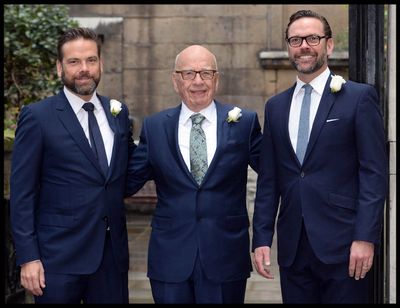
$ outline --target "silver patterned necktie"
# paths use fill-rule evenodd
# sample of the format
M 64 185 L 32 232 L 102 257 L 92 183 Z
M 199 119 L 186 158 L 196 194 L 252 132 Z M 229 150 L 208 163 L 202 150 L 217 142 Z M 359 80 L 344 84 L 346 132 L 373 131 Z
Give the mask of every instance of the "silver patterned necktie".
M 296 154 L 301 164 L 303 163 L 304 158 L 308 143 L 309 133 L 309 128 L 310 106 L 311 98 L 312 86 L 306 83 L 303 87 L 305 91 L 301 107 L 299 123 L 298 134 L 297 139 Z
M 192 121 L 192 126 L 190 134 L 190 169 L 193 176 L 197 183 L 200 185 L 206 173 L 208 168 L 207 157 L 207 146 L 205 134 L 201 126 L 201 124 L 205 118 L 204 116 L 199 113 L 195 113 L 190 117 Z

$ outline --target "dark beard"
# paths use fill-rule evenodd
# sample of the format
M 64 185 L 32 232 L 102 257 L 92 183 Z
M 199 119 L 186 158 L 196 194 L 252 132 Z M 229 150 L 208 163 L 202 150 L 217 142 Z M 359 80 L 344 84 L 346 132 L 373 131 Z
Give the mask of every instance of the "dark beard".
M 290 61 L 294 69 L 299 72 L 305 74 L 311 74 L 319 70 L 324 64 L 324 60 L 325 59 L 321 58 L 317 60 L 317 61 L 314 65 L 306 69 L 303 69 L 299 66 L 297 64 L 294 59 L 290 59 Z
M 306 74 L 312 74 L 320 69 L 325 63 L 326 55 L 326 50 L 317 60 L 315 64 L 306 69 L 302 69 L 296 62 L 294 58 L 289 58 L 290 61 L 295 70 L 301 73 Z
M 100 81 L 100 76 L 97 78 L 92 77 L 91 83 L 87 86 L 77 86 L 74 81 L 74 80 L 67 79 L 66 80 L 64 70 L 61 75 L 61 79 L 64 85 L 71 91 L 76 94 L 84 96 L 92 95 L 96 89 Z M 87 74 L 81 74 L 80 78 L 81 77 L 91 77 Z

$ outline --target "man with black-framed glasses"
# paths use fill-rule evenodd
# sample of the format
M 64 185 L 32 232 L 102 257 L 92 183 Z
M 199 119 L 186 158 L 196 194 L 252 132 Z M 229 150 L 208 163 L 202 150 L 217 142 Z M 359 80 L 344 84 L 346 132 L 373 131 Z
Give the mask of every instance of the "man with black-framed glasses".
M 265 105 L 265 122 L 253 222 L 253 246 L 256 270 L 263 276 L 269 279 L 273 278 L 270 268 L 270 256 L 277 211 L 280 207 L 276 225 L 282 297 L 284 303 L 368 303 L 368 273 L 373 263 L 374 250 L 379 243 L 382 226 L 383 209 L 388 183 L 387 157 L 385 149 L 385 134 L 376 91 L 372 86 L 344 80 L 341 76 L 336 76 L 328 69 L 328 57 L 332 54 L 334 46 L 331 29 L 325 17 L 308 10 L 301 10 L 291 16 L 286 31 L 286 37 L 289 59 L 298 74 L 295 85 L 270 99 Z
M 216 101 L 214 97 L 218 88 L 219 76 L 216 58 L 210 51 L 198 44 L 186 48 L 177 55 L 172 78 L 174 88 L 182 100 L 178 106 L 148 117 L 144 120 L 139 143 L 128 169 L 128 189 L 132 194 L 140 189 L 147 180 L 153 179 L 156 185 L 158 201 L 151 224 L 152 230 L 149 244 L 148 263 L 148 275 L 150 279 L 154 301 L 158 303 L 244 303 L 246 284 L 252 267 L 250 255 L 249 224 L 246 202 L 246 188 L 248 165 L 257 171 L 262 133 L 256 113 Z

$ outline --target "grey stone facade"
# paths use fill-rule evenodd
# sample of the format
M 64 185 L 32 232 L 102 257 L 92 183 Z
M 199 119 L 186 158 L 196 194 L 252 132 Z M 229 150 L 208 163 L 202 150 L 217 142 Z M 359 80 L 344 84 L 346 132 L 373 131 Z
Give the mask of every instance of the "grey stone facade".
M 263 123 L 264 103 L 268 98 L 292 85 L 295 80 L 295 72 L 285 60 L 275 59 L 279 66 L 263 67 L 259 57 L 260 51 L 286 51 L 286 44 L 284 40 L 284 33 L 290 15 L 299 9 L 312 9 L 328 17 L 334 33 L 340 37 L 346 33 L 348 21 L 347 5 L 264 5 L 70 5 L 70 16 L 78 19 L 81 25 L 92 27 L 104 37 L 103 53 L 104 63 L 104 72 L 99 90 L 103 94 L 125 102 L 128 106 L 135 123 L 134 136 L 138 138 L 143 118 L 148 115 L 179 104 L 180 100 L 173 90 L 171 76 L 176 54 L 188 45 L 199 44 L 208 48 L 216 55 L 221 76 L 217 100 L 257 111 L 261 123 Z M 334 71 L 347 77 L 347 59 L 344 66 L 336 66 Z

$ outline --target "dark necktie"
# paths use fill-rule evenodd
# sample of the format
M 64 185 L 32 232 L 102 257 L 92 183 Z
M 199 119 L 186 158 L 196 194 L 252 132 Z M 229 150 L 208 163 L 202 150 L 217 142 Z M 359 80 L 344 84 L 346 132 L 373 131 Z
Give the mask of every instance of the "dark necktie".
M 98 160 L 102 170 L 106 177 L 108 170 L 108 163 L 104 145 L 100 130 L 95 116 L 93 112 L 94 111 L 94 107 L 93 103 L 88 102 L 81 107 L 88 112 L 89 133 L 90 137 L 91 145 L 93 151 L 95 155 Z
M 207 147 L 205 134 L 201 126 L 201 124 L 205 117 L 199 113 L 191 115 L 192 125 L 190 136 L 190 164 L 191 172 L 196 182 L 200 185 L 208 168 L 207 159 Z
M 306 83 L 303 87 L 305 91 L 301 107 L 299 123 L 298 134 L 297 138 L 296 155 L 302 165 L 305 154 L 307 148 L 309 135 L 309 128 L 310 106 L 311 98 L 312 86 Z

